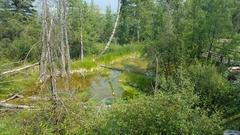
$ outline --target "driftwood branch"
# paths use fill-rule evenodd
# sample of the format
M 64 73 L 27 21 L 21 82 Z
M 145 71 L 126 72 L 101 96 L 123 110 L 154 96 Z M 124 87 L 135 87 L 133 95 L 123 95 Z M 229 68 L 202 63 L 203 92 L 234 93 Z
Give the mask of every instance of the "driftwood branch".
M 14 94 L 9 98 L 5 100 L 1 101 L 0 102 L 1 103 L 5 103 L 12 100 L 19 98 L 23 98 L 23 96 L 22 95 Z
M 22 109 L 30 109 L 33 107 L 24 105 L 18 105 L 7 103 L 6 102 L 19 98 L 23 98 L 23 96 L 16 94 L 13 95 L 9 98 L 5 100 L 1 101 L 0 102 L 0 109 L 3 110 L 3 109 L 6 110 L 10 110 L 8 109 L 12 110 L 13 108 L 13 110 Z
M 17 105 L 6 103 L 1 103 L 0 101 L 0 108 L 4 108 L 17 109 L 31 109 L 32 107 L 31 106 L 21 105 Z
M 17 73 L 23 70 L 25 70 L 39 65 L 39 63 L 34 63 L 36 64 L 29 65 L 22 67 L 11 70 L 0 73 L 0 76 L 4 76 L 5 75 Z

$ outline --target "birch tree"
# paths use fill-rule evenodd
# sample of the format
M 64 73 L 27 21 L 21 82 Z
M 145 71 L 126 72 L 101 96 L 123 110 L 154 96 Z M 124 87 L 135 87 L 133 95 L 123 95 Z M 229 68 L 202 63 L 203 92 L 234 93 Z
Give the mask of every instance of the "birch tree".
M 112 41 L 116 32 L 116 31 L 119 21 L 121 10 L 122 3 L 121 0 L 118 0 L 118 8 L 116 20 L 114 25 L 113 30 L 108 42 L 107 43 L 105 47 L 101 53 L 100 55 L 103 55 L 107 50 L 109 48 Z

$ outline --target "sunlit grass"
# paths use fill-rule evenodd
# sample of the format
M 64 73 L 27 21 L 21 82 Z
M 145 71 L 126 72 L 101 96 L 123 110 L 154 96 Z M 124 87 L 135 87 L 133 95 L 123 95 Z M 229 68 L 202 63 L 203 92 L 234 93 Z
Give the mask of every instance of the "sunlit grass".
M 135 44 L 132 44 L 123 46 L 117 45 L 112 45 L 109 49 L 104 55 L 100 56 L 85 57 L 83 61 L 79 60 L 73 60 L 72 65 L 71 63 L 71 68 L 74 70 L 81 68 L 88 69 L 94 68 L 98 66 L 98 65 L 111 63 L 113 61 L 119 58 L 136 53 L 141 51 L 143 47 L 142 45 Z

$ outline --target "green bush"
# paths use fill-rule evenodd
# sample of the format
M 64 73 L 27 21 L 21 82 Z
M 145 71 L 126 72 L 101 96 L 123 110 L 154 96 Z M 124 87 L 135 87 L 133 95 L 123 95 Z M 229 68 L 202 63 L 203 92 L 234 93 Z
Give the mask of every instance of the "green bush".
M 191 66 L 189 69 L 189 74 L 191 79 L 195 86 L 195 93 L 200 97 L 200 101 L 201 101 L 200 105 L 209 109 L 213 109 L 217 107 L 218 109 L 222 108 L 225 102 L 227 102 L 226 100 L 226 96 L 230 91 L 230 86 L 226 79 L 217 71 L 216 67 L 209 65 L 196 64 L 196 65 Z
M 89 127 L 89 131 L 85 134 L 106 135 L 115 135 L 119 134 L 130 135 L 152 135 L 156 134 L 173 135 L 184 135 L 189 134 L 202 135 L 221 134 L 222 128 L 220 125 L 221 123 L 220 117 L 216 114 L 209 117 L 205 114 L 205 112 L 199 109 L 192 109 L 192 104 L 181 96 L 181 94 L 168 95 L 160 93 L 154 96 L 144 97 L 132 100 L 126 104 L 115 104 L 100 117 L 93 125 Z
M 148 94 L 153 92 L 152 89 L 152 84 L 154 80 L 152 77 L 148 77 L 144 75 L 140 74 L 132 73 L 127 73 L 127 77 L 126 80 L 128 84 L 134 87 L 143 92 L 148 93 Z
M 133 99 L 140 96 L 140 93 L 135 89 L 132 87 L 123 85 L 121 86 L 123 90 L 122 97 L 122 98 L 126 100 Z

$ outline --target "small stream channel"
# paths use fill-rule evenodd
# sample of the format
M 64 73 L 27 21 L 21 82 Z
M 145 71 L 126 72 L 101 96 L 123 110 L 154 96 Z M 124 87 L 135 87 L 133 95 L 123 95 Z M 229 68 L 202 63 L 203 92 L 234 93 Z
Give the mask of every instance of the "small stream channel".
M 72 97 L 74 96 L 84 102 L 90 100 L 94 100 L 101 103 L 109 105 L 116 99 L 121 98 L 124 91 L 122 88 L 122 80 L 126 73 L 121 71 L 104 68 L 96 71 L 87 73 L 83 76 L 82 74 L 76 73 L 72 74 L 69 85 L 65 80 L 61 78 L 57 78 L 57 85 L 58 93 L 62 98 L 67 97 Z M 49 96 L 49 89 L 48 85 L 43 86 L 40 90 L 38 84 L 29 83 L 24 90 L 20 95 L 24 95 L 24 99 L 17 99 L 9 103 L 20 104 L 27 104 L 25 105 L 31 104 L 36 101 L 33 99 L 40 99 L 43 97 Z M 134 56 L 135 57 L 127 57 L 113 63 L 107 66 L 123 69 L 127 71 L 133 71 L 141 69 L 145 69 L 146 65 L 143 60 L 138 57 Z
M 88 94 L 89 92 L 89 97 L 91 100 L 95 100 L 100 101 L 105 104 L 111 104 L 114 99 L 121 98 L 122 96 L 123 90 L 121 86 L 122 81 L 119 81 L 121 76 L 124 72 L 118 71 L 120 70 L 108 69 L 103 69 L 106 70 L 102 72 L 108 71 L 107 72 L 107 74 L 105 73 L 100 72 L 95 74 L 92 76 L 86 76 L 86 78 L 82 78 L 76 82 L 75 85 L 81 83 L 82 83 L 80 90 L 87 90 Z M 147 64 L 143 63 L 143 60 L 138 57 L 134 57 L 132 58 L 127 58 L 121 61 L 117 62 L 112 65 L 111 66 L 127 70 L 127 72 L 129 68 L 129 70 L 133 67 L 140 67 L 144 69 L 145 69 L 146 65 Z M 131 70 L 138 70 L 135 68 Z

